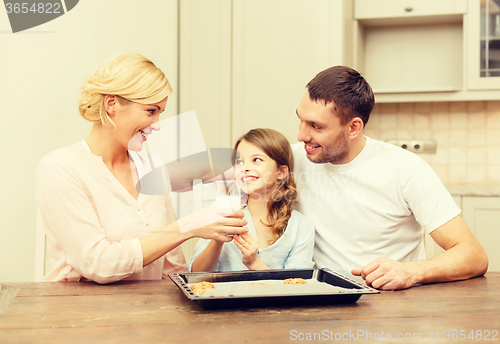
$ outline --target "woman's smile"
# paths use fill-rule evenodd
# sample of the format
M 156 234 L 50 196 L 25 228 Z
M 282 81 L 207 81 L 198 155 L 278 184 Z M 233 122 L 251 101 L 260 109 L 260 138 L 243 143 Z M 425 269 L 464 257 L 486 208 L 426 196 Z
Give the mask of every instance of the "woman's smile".
M 153 104 L 146 104 L 132 103 L 126 106 L 120 107 L 121 120 L 120 125 L 124 128 L 123 135 L 128 131 L 128 149 L 134 151 L 141 151 L 143 148 L 143 144 L 152 132 L 160 130 L 161 126 L 159 122 L 159 116 L 166 106 L 167 98 L 166 98 L 160 102 Z

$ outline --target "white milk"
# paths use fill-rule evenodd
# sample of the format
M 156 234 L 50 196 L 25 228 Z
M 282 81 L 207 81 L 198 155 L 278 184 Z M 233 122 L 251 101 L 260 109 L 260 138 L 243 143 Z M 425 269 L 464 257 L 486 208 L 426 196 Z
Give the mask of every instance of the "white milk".
M 227 195 L 221 196 L 217 195 L 216 200 L 216 207 L 229 208 L 236 210 L 240 209 L 241 200 L 240 196 L 236 195 Z

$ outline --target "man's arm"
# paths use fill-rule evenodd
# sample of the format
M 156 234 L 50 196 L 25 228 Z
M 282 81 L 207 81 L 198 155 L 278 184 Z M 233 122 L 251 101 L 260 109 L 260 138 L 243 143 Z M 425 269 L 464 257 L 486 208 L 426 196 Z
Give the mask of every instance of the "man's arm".
M 363 267 L 352 270 L 353 275 L 362 276 L 368 285 L 385 290 L 406 289 L 417 283 L 428 283 L 461 280 L 485 274 L 488 267 L 488 258 L 483 248 L 470 231 L 462 216 L 457 216 L 429 234 L 446 251 L 431 259 L 423 261 L 403 262 L 398 262 L 385 258 L 379 258 Z

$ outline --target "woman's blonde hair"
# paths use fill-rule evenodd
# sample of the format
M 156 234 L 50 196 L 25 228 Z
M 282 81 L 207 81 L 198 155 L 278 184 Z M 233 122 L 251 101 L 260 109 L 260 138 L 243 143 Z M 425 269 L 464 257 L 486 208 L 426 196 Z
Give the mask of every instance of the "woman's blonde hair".
M 283 166 L 288 166 L 288 173 L 286 177 L 277 181 L 277 187 L 272 191 L 271 199 L 268 204 L 268 223 L 261 222 L 272 229 L 274 238 L 268 244 L 272 244 L 282 236 L 286 229 L 288 221 L 291 216 L 293 205 L 298 198 L 298 194 L 293 174 L 294 164 L 293 153 L 289 142 L 284 135 L 273 129 L 257 128 L 250 131 L 238 139 L 234 146 L 233 165 L 236 159 L 236 150 L 241 142 L 245 141 L 255 146 L 276 162 L 279 169 Z
M 116 95 L 121 104 L 126 104 L 130 102 L 135 102 L 143 104 L 153 104 L 161 101 L 165 98 L 172 92 L 172 88 L 164 73 L 151 61 L 145 57 L 135 52 L 124 52 L 110 59 L 102 64 L 98 69 L 94 75 L 87 76 L 85 81 L 81 89 L 81 97 L 78 103 L 80 115 L 85 119 L 91 122 L 100 123 L 105 126 L 115 126 L 106 111 L 104 105 L 104 97 L 107 95 Z

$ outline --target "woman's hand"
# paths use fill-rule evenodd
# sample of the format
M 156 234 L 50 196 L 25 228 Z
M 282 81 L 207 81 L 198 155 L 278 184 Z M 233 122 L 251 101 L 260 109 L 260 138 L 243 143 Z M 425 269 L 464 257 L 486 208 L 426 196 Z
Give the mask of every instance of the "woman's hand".
M 257 254 L 258 250 L 258 242 L 257 238 L 248 233 L 238 235 L 234 235 L 233 238 L 235 244 L 241 251 L 243 255 L 242 262 L 248 269 L 253 270 L 264 270 L 269 268 L 259 259 Z
M 182 232 L 192 231 L 192 237 L 216 240 L 222 242 L 228 242 L 233 239 L 230 235 L 247 233 L 248 229 L 244 226 L 248 223 L 243 219 L 244 213 L 239 210 L 233 213 L 231 209 L 221 208 L 203 208 L 178 221 L 181 233 Z

